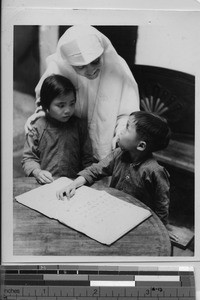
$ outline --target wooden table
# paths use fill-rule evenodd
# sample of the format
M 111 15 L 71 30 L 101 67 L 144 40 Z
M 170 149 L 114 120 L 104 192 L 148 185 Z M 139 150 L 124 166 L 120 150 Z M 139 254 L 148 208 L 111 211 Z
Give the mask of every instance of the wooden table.
M 171 245 L 167 230 L 155 213 L 151 214 L 153 215 L 110 246 L 103 245 L 81 233 L 74 230 L 60 223 L 56 220 L 51 219 L 19 203 L 14 198 L 13 207 L 13 211 L 14 215 L 13 220 L 14 231 L 13 254 L 15 255 L 64 256 L 169 256 L 171 253 Z M 16 178 L 13 182 L 13 191 L 14 197 L 32 189 L 39 187 L 34 178 Z M 130 195 L 112 188 L 106 187 L 101 181 L 92 186 L 97 189 L 103 189 L 114 196 L 137 205 L 148 209 L 144 204 Z

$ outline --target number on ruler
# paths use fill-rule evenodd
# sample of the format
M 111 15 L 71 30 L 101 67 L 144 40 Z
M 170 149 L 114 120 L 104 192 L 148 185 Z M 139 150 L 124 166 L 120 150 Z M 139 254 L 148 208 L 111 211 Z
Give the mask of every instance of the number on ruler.
M 150 294 L 150 289 L 146 289 L 145 294 L 147 296 L 151 295 Z
M 98 296 L 98 290 L 96 289 L 94 289 L 92 296 Z

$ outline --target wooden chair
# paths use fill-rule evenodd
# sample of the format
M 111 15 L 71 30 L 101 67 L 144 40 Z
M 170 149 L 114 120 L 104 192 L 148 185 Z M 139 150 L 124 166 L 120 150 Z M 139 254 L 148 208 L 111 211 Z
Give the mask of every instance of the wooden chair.
M 165 166 L 170 173 L 171 191 L 170 222 L 175 227 L 175 233 L 179 233 L 180 243 L 171 243 L 181 248 L 186 249 L 194 237 L 190 234 L 193 232 L 194 220 L 194 132 L 195 128 L 194 124 L 195 106 L 195 76 L 178 71 L 158 67 L 142 65 L 136 65 L 132 68 L 132 72 L 138 84 L 140 96 L 140 109 L 156 113 L 166 118 L 172 131 L 172 138 L 167 148 L 154 154 L 159 163 Z

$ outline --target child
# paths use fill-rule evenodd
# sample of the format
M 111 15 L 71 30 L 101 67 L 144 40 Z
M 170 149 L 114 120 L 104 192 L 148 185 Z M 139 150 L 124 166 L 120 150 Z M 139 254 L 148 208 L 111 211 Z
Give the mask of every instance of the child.
M 56 70 L 57 73 L 66 77 L 73 82 L 77 91 L 77 96 L 76 115 L 82 118 L 87 118 L 89 134 L 92 142 L 94 156 L 98 161 L 108 155 L 112 149 L 116 148 L 116 142 L 118 134 L 126 125 L 127 120 L 130 113 L 139 109 L 139 96 L 138 87 L 132 73 L 124 59 L 118 55 L 111 42 L 105 35 L 92 26 L 81 24 L 69 27 L 59 40 L 55 53 L 47 57 L 47 68 L 40 80 L 35 89 L 37 100 L 40 94 L 41 86 L 44 79 Z M 38 111 L 29 118 L 25 126 L 26 130 L 31 130 L 32 124 L 44 112 Z
M 42 107 L 46 113 L 45 117 L 38 119 L 34 125 L 32 132 L 27 134 L 24 149 L 22 164 L 24 171 L 27 176 L 34 176 L 39 183 L 42 184 L 53 182 L 53 176 L 57 177 L 64 176 L 72 178 L 75 178 L 78 172 L 84 168 L 91 165 L 93 162 L 92 148 L 90 140 L 88 136 L 87 126 L 86 122 L 82 121 L 73 115 L 74 114 L 76 99 L 76 92 L 74 87 L 70 80 L 60 75 L 51 75 L 45 79 L 42 85 L 40 97 L 40 102 Z
M 112 152 L 104 159 L 98 163 L 93 165 L 78 173 L 79 177 L 74 180 L 72 184 L 57 192 L 57 198 L 63 200 L 65 196 L 72 197 L 75 193 L 75 189 L 87 183 L 91 184 L 95 181 L 103 177 L 112 175 L 110 187 L 116 188 L 134 196 L 154 210 L 164 224 L 167 226 L 169 206 L 169 191 L 170 187 L 169 182 L 169 176 L 164 167 L 160 166 L 154 158 L 152 152 L 160 150 L 168 146 L 171 133 L 166 121 L 160 117 L 150 113 L 142 111 L 138 111 L 131 114 L 127 123 L 126 129 L 121 134 L 118 141 L 119 147 Z

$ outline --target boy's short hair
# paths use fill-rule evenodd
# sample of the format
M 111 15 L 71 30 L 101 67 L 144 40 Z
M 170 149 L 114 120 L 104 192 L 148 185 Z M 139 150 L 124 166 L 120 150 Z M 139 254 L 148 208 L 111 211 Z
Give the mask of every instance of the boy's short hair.
M 43 82 L 40 93 L 40 103 L 42 106 L 44 110 L 50 109 L 49 108 L 51 103 L 56 97 L 60 97 L 65 96 L 72 92 L 76 95 L 76 91 L 74 86 L 71 81 L 67 78 L 63 76 L 57 74 L 53 74 L 53 75 L 48 76 Z
M 144 111 L 138 111 L 131 113 L 129 117 L 129 124 L 131 127 L 131 123 L 134 123 L 136 127 L 136 131 L 137 133 L 140 137 L 142 139 L 146 142 L 148 151 L 152 152 L 164 149 L 168 146 L 171 135 L 171 131 L 167 123 L 167 120 L 164 118 L 155 114 Z

